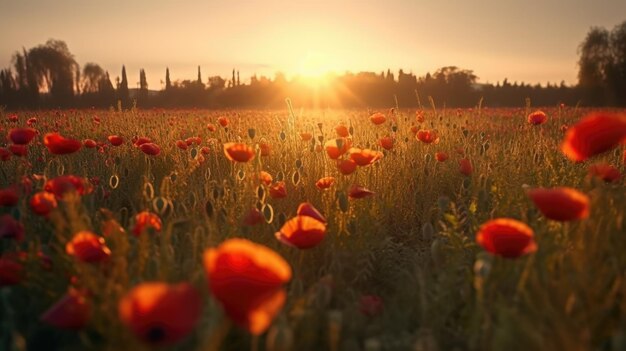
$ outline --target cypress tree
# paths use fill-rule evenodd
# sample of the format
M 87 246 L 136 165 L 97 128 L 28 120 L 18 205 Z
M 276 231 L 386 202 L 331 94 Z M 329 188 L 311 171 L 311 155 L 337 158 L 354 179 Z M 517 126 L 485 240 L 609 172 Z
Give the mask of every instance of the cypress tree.
M 121 102 L 123 107 L 129 107 L 130 105 L 130 97 L 129 93 L 128 82 L 126 73 L 125 66 L 123 66 L 122 71 L 122 76 L 121 81 L 119 85 L 118 92 L 118 98 Z
M 166 68 L 165 88 L 167 90 L 171 89 L 171 84 L 169 68 Z

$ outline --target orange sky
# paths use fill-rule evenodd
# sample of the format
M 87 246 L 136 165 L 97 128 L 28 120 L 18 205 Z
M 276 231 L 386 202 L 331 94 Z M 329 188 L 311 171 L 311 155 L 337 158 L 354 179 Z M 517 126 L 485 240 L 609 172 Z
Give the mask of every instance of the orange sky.
M 519 1 L 494 0 L 474 1 L 429 1 L 407 0 L 373 1 L 274 1 L 169 1 L 147 0 L 101 2 L 78 0 L 37 1 L 33 0 L 0 0 L 0 30 L 3 34 L 0 46 L 0 67 L 9 67 L 11 54 L 23 46 L 29 48 L 52 38 L 65 40 L 79 63 L 96 62 L 109 71 L 113 80 L 120 74 L 122 64 L 126 64 L 131 88 L 136 84 L 140 67 L 146 69 L 150 89 L 160 89 L 166 66 L 170 67 L 172 79 L 195 79 L 197 65 L 201 65 L 204 81 L 210 75 L 230 76 L 231 68 L 238 68 L 244 81 L 254 74 L 273 76 L 275 71 L 284 71 L 287 75 L 304 74 L 312 75 L 327 71 L 377 71 L 402 69 L 422 75 L 441 66 L 452 65 L 474 70 L 481 82 L 495 82 L 504 79 L 534 83 L 559 82 L 576 83 L 577 47 L 591 26 L 612 27 L 626 19 L 626 1 L 535 0 Z

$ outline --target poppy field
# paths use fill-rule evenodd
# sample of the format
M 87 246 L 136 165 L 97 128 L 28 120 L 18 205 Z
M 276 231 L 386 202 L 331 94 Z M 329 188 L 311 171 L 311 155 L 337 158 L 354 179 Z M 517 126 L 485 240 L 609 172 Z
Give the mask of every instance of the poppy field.
M 0 350 L 383 350 L 626 350 L 626 181 L 626 114 L 621 110 L 596 110 L 562 105 L 548 108 L 395 109 L 383 110 L 293 110 L 290 103 L 285 110 L 61 110 L 0 113 Z

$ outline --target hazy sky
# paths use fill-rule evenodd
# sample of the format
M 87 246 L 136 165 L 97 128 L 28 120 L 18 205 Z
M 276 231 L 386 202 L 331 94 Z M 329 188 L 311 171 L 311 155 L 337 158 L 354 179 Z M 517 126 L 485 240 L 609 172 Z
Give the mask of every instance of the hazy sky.
M 140 68 L 145 68 L 150 89 L 160 89 L 167 65 L 170 69 L 172 80 L 195 79 L 197 66 L 201 65 L 204 82 L 209 74 L 230 77 L 231 68 L 239 68 L 243 80 L 254 74 L 273 76 L 276 70 L 291 74 L 314 74 L 324 71 L 375 71 L 403 69 L 421 75 L 448 64 L 474 70 L 481 82 L 495 82 L 504 79 L 534 83 L 559 82 L 576 83 L 577 48 L 591 26 L 612 27 L 626 19 L 626 0 L 527 0 L 523 1 L 493 0 L 434 1 L 412 0 L 360 1 L 355 0 L 315 1 L 243 1 L 239 0 L 205 1 L 114 0 L 101 2 L 89 0 L 0 0 L 0 67 L 9 67 L 12 54 L 22 47 L 30 48 L 52 38 L 64 40 L 79 63 L 96 62 L 110 72 L 113 81 L 120 73 L 122 64 L 126 65 L 130 86 L 135 88 Z

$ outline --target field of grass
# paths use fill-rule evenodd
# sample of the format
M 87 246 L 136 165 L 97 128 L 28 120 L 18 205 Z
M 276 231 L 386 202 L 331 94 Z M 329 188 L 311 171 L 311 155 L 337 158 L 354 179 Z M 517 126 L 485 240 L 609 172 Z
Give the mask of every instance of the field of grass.
M 536 109 L 451 109 L 397 110 L 251 111 L 158 110 L 102 111 L 94 110 L 0 113 L 0 189 L 0 255 L 0 350 L 146 350 L 158 347 L 185 350 L 626 350 L 626 195 L 624 178 L 590 176 L 590 165 L 607 162 L 623 174 L 626 154 L 622 145 L 578 163 L 567 158 L 560 147 L 568 130 L 592 110 L 564 106 L 542 109 L 548 117 L 544 124 L 530 124 L 527 117 Z M 489 253 L 476 239 L 482 224 L 497 218 L 511 218 L 526 224 L 534 233 L 535 251 Z M 528 194 L 539 188 L 571 187 L 588 196 L 588 214 L 567 222 L 548 219 Z M 22 157 L 11 154 L 11 130 L 29 125 L 37 132 Z M 305 214 L 290 246 L 288 223 L 306 201 L 324 215 L 326 224 Z M 72 143 L 43 137 L 54 132 L 85 145 L 74 153 Z M 323 177 L 335 177 L 329 188 L 321 190 L 315 183 Z M 374 192 L 362 198 L 355 197 L 355 184 Z M 154 147 L 136 146 L 139 137 L 149 138 Z M 558 213 L 569 205 L 548 200 Z M 337 145 L 339 161 L 329 158 Z M 226 155 L 230 146 L 243 150 Z M 34 213 L 35 201 L 42 215 Z

